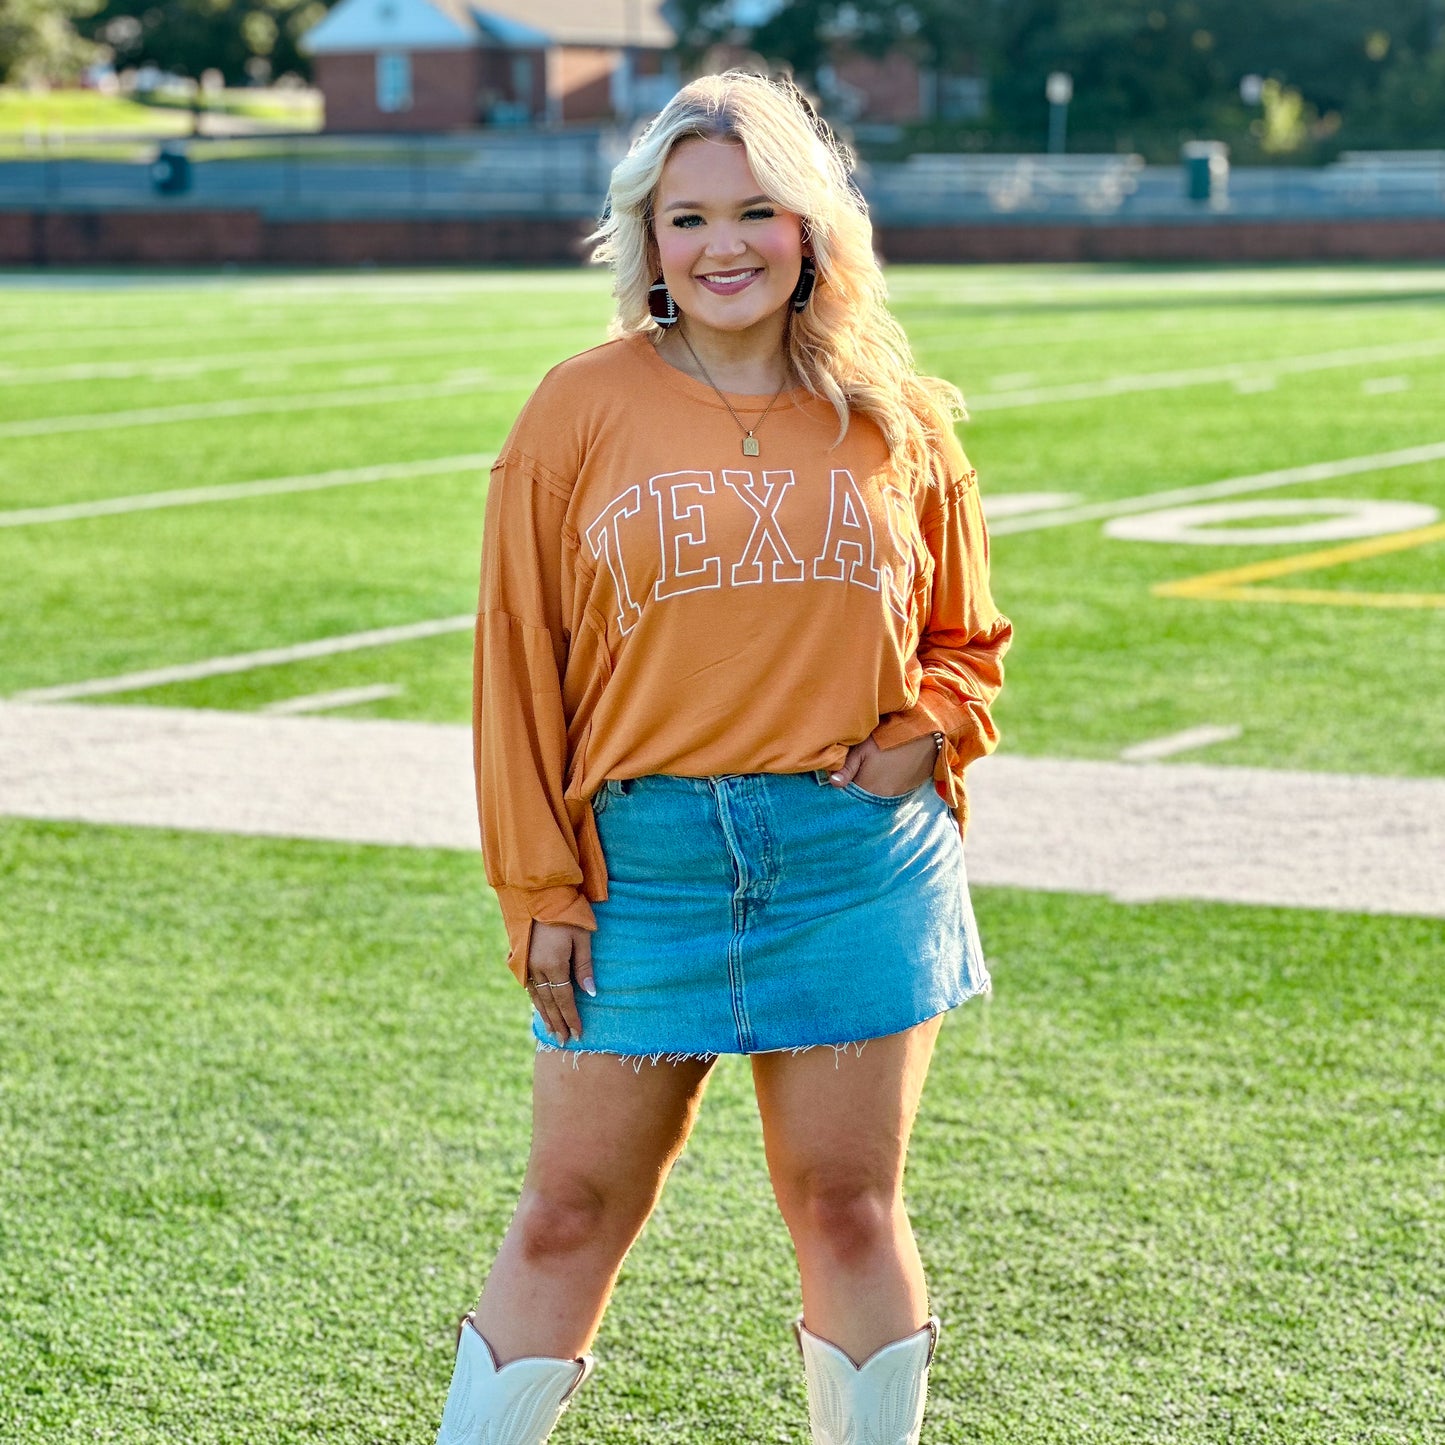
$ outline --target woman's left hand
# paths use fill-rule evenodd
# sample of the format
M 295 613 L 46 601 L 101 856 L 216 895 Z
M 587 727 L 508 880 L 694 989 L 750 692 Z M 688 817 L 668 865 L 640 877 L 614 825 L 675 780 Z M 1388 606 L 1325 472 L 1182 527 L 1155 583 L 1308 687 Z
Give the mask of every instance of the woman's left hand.
M 933 736 L 929 734 L 886 750 L 879 747 L 871 736 L 849 748 L 844 764 L 829 775 L 831 785 L 841 788 L 853 782 L 866 791 L 879 796 L 898 796 L 912 791 L 933 775 L 937 757 L 937 748 Z

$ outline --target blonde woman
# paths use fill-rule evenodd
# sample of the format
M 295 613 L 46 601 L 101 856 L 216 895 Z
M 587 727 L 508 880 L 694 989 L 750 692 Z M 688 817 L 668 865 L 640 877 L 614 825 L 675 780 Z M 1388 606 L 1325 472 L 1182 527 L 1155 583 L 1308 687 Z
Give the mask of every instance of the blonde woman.
M 510 967 L 531 996 L 536 1043 L 532 1148 L 520 1200 L 477 1305 L 464 1320 L 438 1445 L 532 1445 L 545 1439 L 591 1365 L 587 1355 L 620 1268 L 690 1132 L 710 1069 L 721 1053 L 749 1054 L 775 1195 L 796 1249 L 804 1314 L 797 1324 L 816 1441 L 917 1442 L 937 1328 L 901 1192 L 906 1148 L 942 1014 L 989 986 L 963 872 L 964 768 L 997 742 L 990 712 L 1011 630 L 989 596 L 986 540 L 975 481 L 954 436 L 957 390 L 916 374 L 905 337 L 887 310 L 864 205 L 849 181 L 847 157 L 793 86 L 737 72 L 697 80 L 678 93 L 616 169 L 594 256 L 615 272 L 615 339 L 553 368 L 524 408 L 493 467 L 485 523 L 476 659 L 475 744 L 484 855 L 510 937 Z

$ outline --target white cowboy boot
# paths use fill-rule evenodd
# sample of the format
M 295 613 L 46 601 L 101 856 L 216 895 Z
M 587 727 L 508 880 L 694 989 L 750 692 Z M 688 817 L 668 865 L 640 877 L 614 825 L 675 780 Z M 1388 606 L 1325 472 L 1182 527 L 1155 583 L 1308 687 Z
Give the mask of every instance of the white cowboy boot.
M 794 1325 L 804 1361 L 813 1445 L 918 1445 L 925 1407 L 928 1369 L 936 1346 L 940 1322 L 933 1316 L 919 1331 L 879 1348 L 859 1367 L 839 1348 L 806 1330 L 800 1318 Z
M 457 1356 L 436 1445 L 543 1445 L 563 1411 L 594 1365 L 591 1355 L 573 1360 L 532 1357 L 515 1360 L 499 1369 L 491 1350 L 468 1313 L 459 1330 Z

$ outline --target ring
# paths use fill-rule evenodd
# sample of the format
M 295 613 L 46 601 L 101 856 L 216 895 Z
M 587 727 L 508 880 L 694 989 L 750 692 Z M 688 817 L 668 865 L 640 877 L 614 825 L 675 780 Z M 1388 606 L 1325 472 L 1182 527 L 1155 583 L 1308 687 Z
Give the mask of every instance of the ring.
M 537 980 L 532 983 L 532 987 L 554 989 L 562 987 L 570 987 L 570 980 L 566 980 L 558 982 L 552 982 Z

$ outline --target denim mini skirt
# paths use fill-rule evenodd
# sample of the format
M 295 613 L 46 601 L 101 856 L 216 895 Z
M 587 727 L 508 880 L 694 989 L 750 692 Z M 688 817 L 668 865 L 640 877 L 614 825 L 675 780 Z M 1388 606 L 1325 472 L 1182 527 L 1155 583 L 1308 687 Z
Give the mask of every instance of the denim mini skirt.
M 634 1056 L 710 1056 L 840 1046 L 903 1031 L 989 989 L 989 981 L 970 900 L 960 830 L 930 780 L 901 797 L 876 796 L 853 784 L 836 789 L 822 772 L 694 777 L 655 775 L 606 783 L 591 800 L 608 869 L 608 899 L 594 904 L 597 927 L 591 942 L 597 997 L 574 992 L 584 1036 L 560 1047 L 534 1011 L 533 1032 L 539 1046 Z

